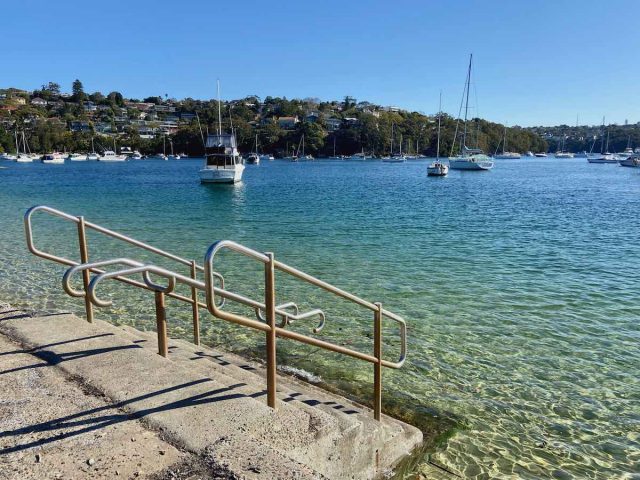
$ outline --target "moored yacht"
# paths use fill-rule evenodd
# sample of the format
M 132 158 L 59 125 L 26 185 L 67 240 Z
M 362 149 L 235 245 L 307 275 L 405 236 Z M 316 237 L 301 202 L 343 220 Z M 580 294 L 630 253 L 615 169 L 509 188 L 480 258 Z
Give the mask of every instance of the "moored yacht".
M 102 162 L 122 162 L 126 161 L 127 157 L 124 155 L 118 155 L 115 151 L 107 150 L 102 154 L 104 155 L 100 156 L 98 160 Z
M 223 133 L 222 128 L 221 103 L 220 96 L 220 81 L 217 82 L 218 104 L 218 130 L 217 134 L 211 134 L 207 136 L 205 147 L 205 160 L 203 168 L 199 172 L 201 183 L 236 183 L 241 181 L 243 172 L 245 167 L 237 148 L 236 138 L 234 134 Z
M 260 163 L 260 157 L 258 153 L 257 154 L 258 148 L 258 136 L 256 133 L 255 138 L 255 148 L 254 152 L 248 154 L 246 161 L 247 164 L 256 164 L 256 165 Z
M 624 158 L 619 159 L 619 163 L 621 166 L 628 167 L 640 167 L 640 155 L 634 153 L 631 156 Z
M 547 154 L 544 152 L 539 152 L 534 154 L 536 156 L 534 157 L 542 158 L 547 157 Z
M 504 135 L 502 143 L 503 145 L 503 149 L 502 153 L 497 153 L 497 148 L 494 156 L 495 159 L 520 159 L 521 157 L 520 153 L 515 152 L 511 152 L 507 150 L 507 128 L 505 124 L 504 131 Z
M 449 166 L 440 161 L 440 144 L 441 122 L 441 92 L 440 94 L 439 109 L 438 116 L 437 143 L 436 160 L 427 167 L 427 176 L 445 176 L 448 174 Z
M 87 155 L 85 154 L 74 153 L 70 153 L 67 159 L 71 161 L 86 161 L 87 159 Z
M 234 134 L 219 133 L 209 135 L 206 140 L 205 151 L 205 162 L 203 167 L 200 171 L 200 179 L 202 183 L 235 183 L 241 181 L 244 168 L 241 157 L 237 150 L 236 139 Z
M 465 87 L 463 91 L 463 97 L 466 97 L 465 106 L 464 129 L 460 144 L 460 155 L 453 157 L 449 156 L 449 165 L 451 169 L 460 170 L 490 170 L 494 165 L 492 159 L 488 156 L 479 148 L 470 148 L 466 146 L 467 132 L 468 105 L 472 65 L 472 53 L 470 57 Z M 452 146 L 452 150 L 456 140 L 455 138 Z
M 56 152 L 52 152 L 54 153 L 48 153 L 44 155 L 43 156 L 41 162 L 47 164 L 64 164 L 65 159 L 65 155 L 62 153 Z
M 598 164 L 616 164 L 619 162 L 620 158 L 616 155 L 608 151 L 609 143 L 609 131 L 607 128 L 606 145 L 604 142 L 604 117 L 603 120 L 603 130 L 601 136 L 601 154 L 590 157 L 587 159 L 589 163 Z
M 531 151 L 527 151 L 525 154 L 526 157 L 534 157 L 534 153 Z

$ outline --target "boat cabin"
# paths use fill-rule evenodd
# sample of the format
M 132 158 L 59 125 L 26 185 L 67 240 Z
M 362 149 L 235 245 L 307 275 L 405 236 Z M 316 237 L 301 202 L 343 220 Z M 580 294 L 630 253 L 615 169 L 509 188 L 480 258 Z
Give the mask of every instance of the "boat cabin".
M 238 163 L 240 163 L 235 136 L 231 134 L 226 134 L 211 134 L 207 136 L 205 147 L 206 167 L 213 167 L 222 168 L 231 167 Z

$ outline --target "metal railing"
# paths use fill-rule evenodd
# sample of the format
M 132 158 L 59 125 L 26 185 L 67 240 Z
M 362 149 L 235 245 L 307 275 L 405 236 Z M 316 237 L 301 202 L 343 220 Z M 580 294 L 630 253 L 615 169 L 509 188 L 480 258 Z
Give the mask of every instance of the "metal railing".
M 263 332 L 266 336 L 267 404 L 276 409 L 276 337 L 283 337 L 362 360 L 374 364 L 374 416 L 378 421 L 381 415 L 382 367 L 397 369 L 405 363 L 407 346 L 407 330 L 405 321 L 399 316 L 384 309 L 381 304 L 370 302 L 274 259 L 273 253 L 262 253 L 229 240 L 217 241 L 208 248 L 202 267 L 192 260 L 183 258 L 85 220 L 83 216 L 74 216 L 47 206 L 35 206 L 26 211 L 24 218 L 27 247 L 35 255 L 70 267 L 63 276 L 63 289 L 71 296 L 84 298 L 87 321 L 92 322 L 94 317 L 93 306 L 106 307 L 112 303 L 97 296 L 97 287 L 103 280 L 112 279 L 154 292 L 159 355 L 168 356 L 166 305 L 166 296 L 191 304 L 192 308 L 194 344 L 200 345 L 200 324 L 199 307 L 205 308 L 215 317 Z M 296 321 L 317 317 L 319 322 L 312 332 L 317 334 L 323 329 L 326 319 L 325 313 L 317 308 L 302 312 L 293 301 L 276 305 L 275 270 L 280 271 L 373 312 L 374 347 L 372 355 L 286 329 L 286 327 Z M 214 270 L 214 259 L 221 249 L 231 250 L 264 264 L 265 297 L 263 302 L 235 293 L 225 288 L 224 277 Z M 39 250 L 35 245 L 31 218 L 37 212 L 42 212 L 77 224 L 80 262 Z M 189 277 L 169 269 L 127 258 L 119 258 L 89 262 L 89 250 L 86 232 L 88 228 L 94 231 L 189 267 Z M 382 322 L 385 317 L 399 324 L 400 357 L 394 362 L 382 358 Z M 227 301 L 236 302 L 254 311 L 256 320 L 223 309 Z M 83 290 L 72 288 L 72 278 L 81 272 Z M 191 289 L 190 297 L 178 293 L 174 290 L 179 283 Z M 205 293 L 206 303 L 199 302 L 199 290 Z M 125 267 L 107 272 L 104 268 L 117 265 Z M 152 280 L 151 275 L 164 279 L 166 285 Z M 197 280 L 197 272 L 204 272 L 204 281 Z M 142 282 L 129 277 L 141 274 Z M 276 324 L 277 316 L 282 320 Z

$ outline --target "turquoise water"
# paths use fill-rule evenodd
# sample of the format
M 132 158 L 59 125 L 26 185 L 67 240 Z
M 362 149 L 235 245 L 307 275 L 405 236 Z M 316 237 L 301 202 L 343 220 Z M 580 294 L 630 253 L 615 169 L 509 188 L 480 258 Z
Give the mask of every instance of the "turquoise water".
M 44 203 L 200 261 L 212 241 L 228 238 L 274 254 L 281 260 L 371 300 L 407 318 L 410 330 L 409 358 L 403 370 L 384 372 L 384 397 L 391 409 L 400 407 L 432 425 L 455 425 L 455 432 L 420 461 L 413 470 L 454 478 L 426 462 L 436 463 L 464 478 L 638 478 L 640 458 L 640 302 L 638 298 L 640 257 L 640 170 L 589 164 L 584 160 L 525 159 L 499 162 L 492 172 L 451 172 L 447 178 L 426 178 L 426 161 L 398 164 L 322 161 L 305 163 L 269 162 L 259 166 L 247 166 L 243 183 L 235 186 L 201 186 L 197 179 L 199 160 L 129 162 L 122 164 L 80 163 L 61 166 L 4 164 L 10 168 L 0 170 L 0 290 L 2 299 L 37 310 L 67 309 L 82 313 L 82 303 L 61 293 L 60 278 L 63 268 L 26 254 L 21 218 L 26 207 Z M 305 307 L 324 307 L 328 323 L 321 337 L 370 352 L 372 316 L 278 274 L 278 302 L 293 300 Z M 281 340 L 278 361 L 307 370 L 367 401 L 372 390 L 370 366 Z M 97 317 L 153 328 L 152 296 L 117 286 L 105 286 L 102 292 L 115 300 L 112 308 L 98 310 Z M 260 358 L 264 341 L 263 337 L 208 317 L 202 332 L 206 341 Z M 262 271 L 250 262 L 225 253 L 220 268 L 230 288 L 260 298 Z M 73 229 L 39 218 L 38 240 L 42 246 L 59 252 L 75 240 Z M 189 337 L 189 306 L 169 302 L 171 334 Z M 90 236 L 93 259 L 134 253 Z M 390 324 L 385 349 L 391 360 L 398 351 Z M 310 334 L 314 321 L 301 321 L 292 328 Z

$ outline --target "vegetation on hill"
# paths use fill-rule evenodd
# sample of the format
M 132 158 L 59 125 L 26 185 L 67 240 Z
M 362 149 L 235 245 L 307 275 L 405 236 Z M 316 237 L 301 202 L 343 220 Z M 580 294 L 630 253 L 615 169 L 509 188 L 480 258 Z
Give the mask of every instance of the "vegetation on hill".
M 75 80 L 72 86 L 72 94 L 63 94 L 58 84 L 51 82 L 32 92 L 25 92 L 14 89 L 0 90 L 0 150 L 15 151 L 14 131 L 24 132 L 31 151 L 89 151 L 92 137 L 98 149 L 113 148 L 114 138 L 119 146 L 128 146 L 148 154 L 161 152 L 165 141 L 168 149 L 171 141 L 175 152 L 202 155 L 202 138 L 208 132 L 216 132 L 218 123 L 218 104 L 216 100 L 197 100 L 189 98 L 180 101 L 156 96 L 142 99 L 126 99 L 118 92 L 86 94 L 81 81 Z M 347 96 L 341 101 L 322 101 L 313 98 L 299 99 L 249 96 L 243 99 L 222 102 L 223 129 L 228 132 L 233 125 L 241 152 L 253 151 L 256 134 L 260 151 L 282 155 L 296 149 L 304 134 L 305 152 L 318 156 L 334 155 L 348 155 L 363 151 L 368 154 L 383 155 L 391 153 L 391 134 L 393 125 L 393 152 L 399 152 L 401 138 L 403 153 L 435 155 L 437 116 L 382 107 Z M 468 124 L 468 145 L 481 148 L 488 153 L 494 153 L 503 139 L 504 125 L 473 118 Z M 507 129 L 509 151 L 547 151 L 547 143 L 538 133 L 528 129 L 515 127 Z M 442 114 L 441 155 L 458 151 L 459 141 L 452 149 L 457 120 L 446 114 Z

